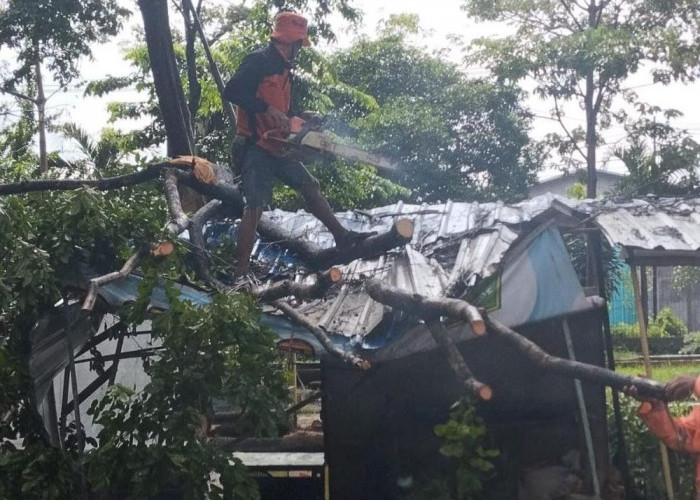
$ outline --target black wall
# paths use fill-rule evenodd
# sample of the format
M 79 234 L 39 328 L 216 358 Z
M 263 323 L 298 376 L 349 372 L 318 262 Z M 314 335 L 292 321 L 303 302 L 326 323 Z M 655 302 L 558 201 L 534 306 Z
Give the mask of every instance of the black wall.
M 402 498 L 406 490 L 400 486 L 410 480 L 418 481 L 425 472 L 445 470 L 447 464 L 438 452 L 439 442 L 433 433 L 434 425 L 447 421 L 449 408 L 460 396 L 460 386 L 438 350 L 381 364 L 364 373 L 333 362 L 323 362 L 323 418 L 332 500 L 385 500 Z M 489 427 L 491 445 L 502 450 L 497 461 L 498 475 L 488 487 L 492 499 L 517 498 L 517 479 L 523 468 L 544 462 L 558 463 L 562 455 L 573 448 L 582 452 L 582 474 L 588 474 L 588 463 L 573 381 L 538 370 L 502 339 L 488 336 L 462 343 L 459 348 L 477 378 L 492 387 L 494 394 L 492 401 L 479 404 L 478 409 Z M 601 316 L 597 311 L 568 317 L 578 361 L 603 365 L 603 351 L 600 333 Z M 599 471 L 606 469 L 608 456 L 604 392 L 602 387 L 583 383 Z M 551 354 L 567 357 L 561 319 L 526 326 L 518 329 Z

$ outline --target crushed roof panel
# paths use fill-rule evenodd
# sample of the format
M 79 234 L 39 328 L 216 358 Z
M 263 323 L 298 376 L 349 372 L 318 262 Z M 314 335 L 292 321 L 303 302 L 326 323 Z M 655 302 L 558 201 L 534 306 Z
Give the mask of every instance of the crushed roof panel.
M 349 230 L 387 232 L 398 218 L 410 218 L 414 224 L 414 235 L 411 243 L 375 259 L 359 260 L 341 267 L 345 280 L 343 284 L 332 289 L 324 299 L 301 305 L 300 309 L 327 330 L 359 341 L 384 319 L 385 307 L 373 301 L 361 287 L 365 277 L 377 277 L 403 290 L 431 297 L 445 295 L 457 281 L 471 286 L 480 278 L 489 276 L 496 271 L 510 250 L 533 229 L 561 215 L 570 225 L 589 218 L 599 225 L 612 244 L 649 249 L 682 250 L 700 250 L 700 199 L 652 199 L 619 201 L 603 200 L 570 200 L 556 195 L 546 194 L 512 205 L 506 205 L 501 202 L 483 203 L 451 202 L 436 204 L 411 204 L 399 203 L 369 210 L 336 214 Z M 266 214 L 287 231 L 290 238 L 306 238 L 322 247 L 333 246 L 332 236 L 316 218 L 304 212 L 291 213 L 275 210 Z
M 600 226 L 607 238 L 614 244 L 648 250 L 689 251 L 696 251 L 700 249 L 700 199 L 649 198 L 632 200 L 617 203 L 589 201 L 579 204 L 576 208 L 594 215 L 596 223 Z

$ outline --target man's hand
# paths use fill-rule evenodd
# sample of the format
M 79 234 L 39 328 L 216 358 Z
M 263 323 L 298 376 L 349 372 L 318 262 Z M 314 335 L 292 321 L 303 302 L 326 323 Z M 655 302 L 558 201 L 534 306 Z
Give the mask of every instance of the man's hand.
M 286 136 L 290 133 L 290 129 L 289 118 L 283 113 L 279 110 L 273 106 L 269 105 L 267 109 L 267 113 L 275 122 L 276 127 Z
M 690 376 L 679 376 L 667 384 L 665 388 L 665 393 L 667 396 L 669 401 L 682 400 L 687 398 L 693 394 L 696 380 L 696 377 Z

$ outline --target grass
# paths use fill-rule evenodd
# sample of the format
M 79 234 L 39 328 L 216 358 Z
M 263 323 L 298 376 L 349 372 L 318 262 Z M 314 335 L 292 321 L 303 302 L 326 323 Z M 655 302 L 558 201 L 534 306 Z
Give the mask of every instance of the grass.
M 687 363 L 685 364 L 657 364 L 652 366 L 652 379 L 662 382 L 667 382 L 678 376 L 685 375 L 696 375 L 700 374 L 700 363 Z M 637 365 L 617 366 L 616 371 L 629 375 L 637 375 L 646 373 L 644 367 L 641 363 Z

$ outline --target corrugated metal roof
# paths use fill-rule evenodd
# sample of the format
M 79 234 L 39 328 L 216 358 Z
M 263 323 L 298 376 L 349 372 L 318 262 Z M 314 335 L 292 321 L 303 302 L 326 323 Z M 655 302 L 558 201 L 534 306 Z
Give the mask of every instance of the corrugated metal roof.
M 696 251 L 700 249 L 700 198 L 687 199 L 665 198 L 658 199 L 648 198 L 615 203 L 611 202 L 585 202 L 578 205 L 577 209 L 594 215 L 597 222 L 610 242 L 623 246 L 651 250 Z
M 506 253 L 526 229 L 536 226 L 534 219 L 548 210 L 564 206 L 564 200 L 552 194 L 512 205 L 505 205 L 501 202 L 480 204 L 452 202 L 430 205 L 415 205 L 400 203 L 360 212 L 345 212 L 336 214 L 344 225 L 352 230 L 386 232 L 399 218 L 410 218 L 414 224 L 414 235 L 410 244 L 374 259 L 358 260 L 341 267 L 345 281 L 337 290 L 333 290 L 323 299 L 301 305 L 298 309 L 327 330 L 359 340 L 376 327 L 384 317 L 385 307 L 371 299 L 362 289 L 363 277 L 377 277 L 403 290 L 427 296 L 435 297 L 444 295 L 450 285 L 461 279 L 473 281 L 478 277 L 486 277 L 493 273 Z M 275 210 L 264 215 L 275 221 L 290 238 L 305 238 L 322 247 L 333 246 L 332 236 L 316 218 L 302 211 L 294 213 Z M 266 260 L 279 258 L 269 254 L 269 248 L 262 245 L 257 248 L 257 256 L 262 257 L 261 252 L 267 252 Z
M 448 202 L 443 204 L 419 205 L 399 203 L 364 211 L 338 213 L 338 217 L 347 228 L 362 231 L 387 231 L 398 218 L 410 218 L 414 223 L 414 235 L 411 243 L 375 259 L 359 260 L 341 268 L 346 282 L 325 298 L 300 306 L 300 311 L 308 315 L 328 331 L 360 340 L 377 326 L 384 316 L 385 306 L 372 301 L 362 288 L 363 277 L 377 277 L 408 292 L 429 296 L 442 296 L 459 280 L 470 286 L 479 277 L 486 277 L 495 272 L 509 250 L 533 228 L 557 215 L 572 216 L 571 222 L 588 217 L 597 222 L 613 244 L 651 249 L 682 250 L 698 250 L 700 246 L 700 199 L 652 199 L 623 201 L 597 200 L 574 201 L 550 194 L 546 194 L 517 204 Z M 287 231 L 290 238 L 306 238 L 322 247 L 333 246 L 333 238 L 316 218 L 304 212 L 291 213 L 275 210 L 266 214 Z

